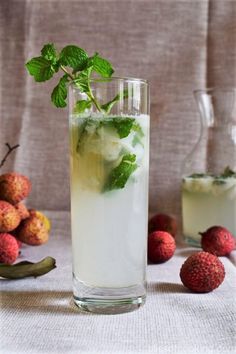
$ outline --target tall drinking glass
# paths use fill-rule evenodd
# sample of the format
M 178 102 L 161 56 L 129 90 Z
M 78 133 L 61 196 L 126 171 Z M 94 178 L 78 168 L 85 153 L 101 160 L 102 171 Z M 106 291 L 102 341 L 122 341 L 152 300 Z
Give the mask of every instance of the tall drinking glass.
M 127 78 L 113 78 L 104 80 L 93 80 L 91 84 L 91 95 L 96 99 L 95 104 L 89 103 L 87 95 L 80 91 L 76 84 L 70 84 L 69 102 L 70 118 L 71 196 L 71 214 L 73 265 L 73 283 L 74 301 L 80 308 L 90 312 L 105 313 L 120 313 L 134 310 L 145 302 L 146 292 L 146 265 L 147 243 L 149 153 L 149 89 L 146 80 Z

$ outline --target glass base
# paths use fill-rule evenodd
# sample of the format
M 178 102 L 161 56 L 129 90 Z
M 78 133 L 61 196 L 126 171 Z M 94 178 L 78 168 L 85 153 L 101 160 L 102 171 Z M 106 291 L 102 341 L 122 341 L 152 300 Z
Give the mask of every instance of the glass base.
M 94 287 L 88 286 L 74 277 L 73 282 L 74 302 L 81 310 L 94 313 L 105 314 L 119 314 L 133 311 L 137 309 L 145 303 L 146 297 L 146 285 L 137 285 L 128 287 L 118 288 Z

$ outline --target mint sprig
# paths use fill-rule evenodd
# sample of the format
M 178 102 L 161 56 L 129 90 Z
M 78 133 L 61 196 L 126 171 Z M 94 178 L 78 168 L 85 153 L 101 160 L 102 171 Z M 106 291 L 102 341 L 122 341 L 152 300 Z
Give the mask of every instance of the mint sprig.
M 51 94 L 51 100 L 56 107 L 66 107 L 66 103 L 68 84 L 72 82 L 83 92 L 87 95 L 90 102 L 100 111 L 105 113 L 107 110 L 103 109 L 93 94 L 91 88 L 91 82 L 94 73 L 98 74 L 101 78 L 107 78 L 111 77 L 114 71 L 111 64 L 108 60 L 103 58 L 96 52 L 92 57 L 89 57 L 85 50 L 74 45 L 69 45 L 65 47 L 59 53 L 52 42 L 44 45 L 41 51 L 41 56 L 33 58 L 26 63 L 26 67 L 30 75 L 32 75 L 36 82 L 43 82 L 52 78 L 59 70 L 59 69 L 63 71 L 65 75 L 61 78 Z M 80 113 L 90 107 L 83 102 L 80 104 L 76 104 Z M 112 105 L 111 102 L 109 108 Z
M 76 72 L 83 70 L 87 68 L 88 54 L 83 49 L 78 47 L 74 45 L 69 45 L 65 47 L 64 47 L 60 53 L 59 57 L 59 61 L 60 65 L 63 65 L 68 66 L 74 69 L 76 69 Z
M 52 78 L 55 72 L 59 71 L 58 70 L 57 66 L 53 64 L 47 59 L 46 59 L 42 56 L 38 57 L 36 57 L 31 59 L 26 65 L 26 67 L 31 75 L 34 76 L 35 81 L 38 82 L 43 82 L 48 80 Z
M 76 114 L 82 113 L 86 110 L 84 109 L 90 109 L 92 104 L 92 101 L 90 100 L 78 100 L 76 103 L 75 107 L 74 108 L 73 113 L 78 113 Z
M 106 113 L 110 113 L 111 110 L 114 105 L 122 99 L 120 98 L 124 99 L 128 98 L 128 90 L 126 89 L 124 89 L 122 94 L 118 94 L 110 101 L 105 104 L 104 103 L 101 107 Z
M 121 161 L 119 165 L 112 170 L 104 187 L 104 191 L 110 191 L 116 189 L 123 189 L 125 186 L 131 174 L 136 170 L 138 166 L 136 162 L 136 155 L 134 154 L 127 154 L 123 156 Z
M 57 53 L 54 44 L 45 44 L 41 51 L 41 55 L 46 59 L 52 63 L 53 65 L 57 64 Z
M 57 86 L 54 88 L 52 93 L 51 96 L 52 101 L 56 107 L 61 108 L 66 107 L 67 103 L 66 104 L 67 92 L 67 84 L 69 80 L 68 81 L 68 76 L 66 73 L 60 80 Z

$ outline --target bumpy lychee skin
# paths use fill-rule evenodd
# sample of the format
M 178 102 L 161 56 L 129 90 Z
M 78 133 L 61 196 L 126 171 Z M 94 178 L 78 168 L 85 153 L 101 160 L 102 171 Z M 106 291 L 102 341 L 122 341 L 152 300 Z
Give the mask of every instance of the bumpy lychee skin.
M 51 223 L 49 219 L 48 219 L 46 215 L 39 211 L 34 209 L 30 209 L 29 212 L 30 216 L 35 216 L 37 217 L 42 221 L 48 232 L 50 232 L 51 227 Z
M 154 231 L 165 231 L 169 233 L 175 238 L 177 231 L 177 224 L 176 219 L 172 216 L 164 214 L 155 214 L 149 221 L 148 227 L 149 233 L 150 233 Z
M 30 217 L 22 221 L 17 231 L 16 235 L 19 240 L 29 245 L 35 246 L 43 244 L 47 242 L 48 240 L 48 232 L 44 224 L 40 219 L 35 216 L 30 216 Z
M 15 207 L 18 212 L 20 216 L 21 220 L 23 220 L 29 217 L 30 215 L 29 211 L 28 210 L 24 204 L 23 203 L 19 203 L 15 205 Z
M 217 256 L 225 256 L 231 252 L 235 247 L 235 239 L 231 233 L 226 228 L 219 226 L 213 226 L 203 233 L 200 233 L 201 236 L 202 234 L 201 245 L 204 251 L 211 253 Z
M 9 203 L 5 201 L 0 200 L 0 232 L 9 232 L 15 229 L 19 224 L 21 219 L 20 218 L 19 214 L 15 208 Z
M 176 247 L 175 241 L 173 237 L 169 233 L 162 231 L 155 231 L 149 235 L 148 238 L 148 259 L 153 263 L 161 263 L 166 261 L 170 259 L 173 255 L 175 251 Z
M 183 264 L 180 271 L 180 276 L 181 280 L 185 287 L 189 289 L 194 292 L 201 293 L 206 293 L 211 291 L 217 288 L 223 282 L 225 275 L 225 271 L 224 266 L 220 260 L 216 256 L 211 254 L 207 252 L 199 252 L 190 256 Z
M 31 190 L 31 183 L 29 179 L 25 176 L 12 172 L 13 173 L 8 173 L 0 176 L 0 199 L 8 202 L 14 205 L 20 202 L 29 195 L 29 194 Z
M 15 237 L 16 240 L 19 248 L 19 251 L 22 246 L 22 242 L 18 239 Z M 14 236 L 14 235 L 13 234 L 13 236 Z
M 16 239 L 11 235 L 7 233 L 0 233 L 0 263 L 9 264 L 10 264 L 14 263 L 17 258 L 19 253 L 19 248 Z

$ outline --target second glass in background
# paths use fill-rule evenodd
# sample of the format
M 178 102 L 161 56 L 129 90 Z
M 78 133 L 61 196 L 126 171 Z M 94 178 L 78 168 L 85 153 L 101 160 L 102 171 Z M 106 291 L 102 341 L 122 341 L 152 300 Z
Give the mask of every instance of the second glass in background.
M 200 137 L 195 147 L 185 160 L 183 171 L 182 194 L 183 230 L 185 241 L 189 244 L 195 246 L 200 246 L 201 237 L 198 232 L 203 232 L 210 227 L 216 225 L 226 227 L 236 236 L 236 90 L 233 88 L 215 88 L 195 91 L 195 96 L 200 113 L 201 121 L 201 132 Z

